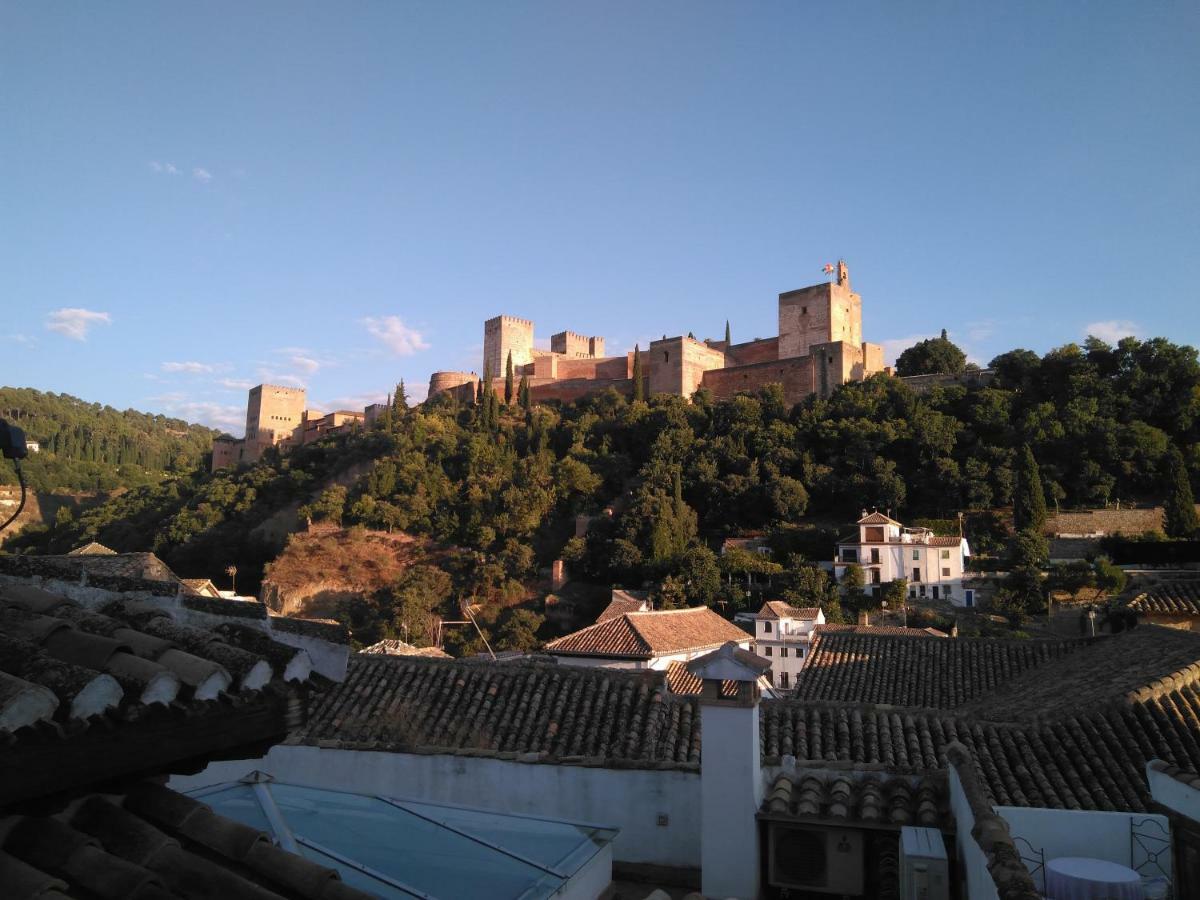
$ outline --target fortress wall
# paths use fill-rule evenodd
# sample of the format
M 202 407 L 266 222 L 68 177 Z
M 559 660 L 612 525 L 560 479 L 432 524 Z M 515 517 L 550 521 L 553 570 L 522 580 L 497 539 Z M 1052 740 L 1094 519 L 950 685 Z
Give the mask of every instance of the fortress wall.
M 965 372 L 959 375 L 947 374 L 938 374 L 900 377 L 901 381 L 913 390 L 919 393 L 926 393 L 938 387 L 948 387 L 959 385 L 966 387 L 988 387 L 994 379 L 995 371 L 988 369 L 981 370 Z
M 769 384 L 776 383 L 782 384 L 786 403 L 793 404 L 802 401 L 814 392 L 814 360 L 811 355 L 783 360 L 776 360 L 750 365 L 711 370 L 703 374 L 702 386 L 711 391 L 716 399 L 728 399 L 740 392 L 755 392 Z
M 770 338 L 730 345 L 724 352 L 727 366 L 737 366 L 752 365 L 764 362 L 779 360 L 779 337 Z
M 580 378 L 629 378 L 631 373 L 630 362 L 626 356 L 597 359 L 572 359 L 568 358 L 560 359 L 558 363 L 558 377 L 565 379 Z
M 632 396 L 633 390 L 632 380 L 627 378 L 617 379 L 582 379 L 557 380 L 543 384 L 530 384 L 530 396 L 533 403 L 555 400 L 566 402 L 575 401 L 604 391 L 611 387 L 627 397 Z
M 451 390 L 463 385 L 469 384 L 473 387 L 478 378 L 475 373 L 461 372 L 436 372 L 431 375 L 428 394 L 431 397 L 441 392 Z
M 504 375 L 509 352 L 511 351 L 514 366 L 522 366 L 533 361 L 533 339 L 534 325 L 531 320 L 510 316 L 498 316 L 485 322 L 484 349 L 484 363 L 485 371 L 489 370 L 493 376 Z

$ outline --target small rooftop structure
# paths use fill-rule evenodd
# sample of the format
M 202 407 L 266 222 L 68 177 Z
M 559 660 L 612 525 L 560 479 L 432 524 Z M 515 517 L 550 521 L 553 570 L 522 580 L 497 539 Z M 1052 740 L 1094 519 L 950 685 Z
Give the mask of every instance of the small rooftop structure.
M 649 592 L 620 589 L 612 589 L 610 602 L 597 618 L 597 624 L 620 616 L 626 613 L 652 611 L 652 606 L 649 599 Z
M 384 639 L 359 651 L 361 654 L 375 655 L 422 657 L 448 659 L 452 658 L 449 654 L 437 647 L 418 647 L 397 639 Z
M 728 641 L 747 643 L 752 639 L 748 634 L 705 606 L 684 609 L 629 613 L 610 618 L 548 643 L 545 649 L 550 655 L 568 657 L 589 657 L 646 662 L 672 656 L 690 655 L 716 648 Z

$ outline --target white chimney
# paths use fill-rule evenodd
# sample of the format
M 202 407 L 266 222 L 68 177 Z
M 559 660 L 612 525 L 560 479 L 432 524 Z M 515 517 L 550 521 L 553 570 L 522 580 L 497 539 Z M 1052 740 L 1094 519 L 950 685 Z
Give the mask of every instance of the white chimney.
M 701 861 L 702 893 L 709 897 L 757 900 L 760 884 L 759 824 L 756 817 L 765 793 L 761 772 L 758 681 L 770 668 L 770 662 L 729 642 L 716 651 L 691 661 L 687 670 L 702 679 L 701 710 L 702 755 L 701 760 Z

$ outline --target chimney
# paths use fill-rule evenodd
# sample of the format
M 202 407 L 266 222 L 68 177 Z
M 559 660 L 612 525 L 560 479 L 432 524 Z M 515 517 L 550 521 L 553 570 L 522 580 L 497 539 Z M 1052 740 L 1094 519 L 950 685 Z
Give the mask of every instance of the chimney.
M 870 624 L 869 619 L 869 613 L 865 610 L 860 610 L 857 615 L 857 624 L 861 626 L 867 626 Z
M 704 896 L 756 900 L 760 892 L 760 830 L 756 816 L 766 791 L 762 782 L 758 680 L 770 669 L 770 662 L 729 641 L 717 650 L 689 662 L 688 671 L 702 679 L 701 708 L 701 731 L 703 738 L 701 769 L 701 889 Z

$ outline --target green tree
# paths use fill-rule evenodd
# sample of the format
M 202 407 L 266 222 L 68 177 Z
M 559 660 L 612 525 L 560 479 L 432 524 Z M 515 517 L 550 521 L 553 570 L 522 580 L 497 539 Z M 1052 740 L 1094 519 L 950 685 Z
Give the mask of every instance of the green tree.
M 693 605 L 712 605 L 722 586 L 721 572 L 716 554 L 707 547 L 700 544 L 694 544 L 684 552 L 679 564 L 678 577 L 682 582 L 688 602 Z
M 531 407 L 530 387 L 527 374 L 523 372 L 519 383 L 517 395 L 519 404 L 522 409 L 529 411 Z
M 887 604 L 889 609 L 894 610 L 901 609 L 906 605 L 908 590 L 908 580 L 902 577 L 892 580 L 882 587 L 882 598 Z
M 408 399 L 403 378 L 398 384 L 392 402 L 392 408 L 394 420 L 398 422 L 407 412 L 409 408 Z
M 1166 535 L 1175 538 L 1192 538 L 1200 527 L 1195 507 L 1195 502 L 1188 473 L 1181 452 L 1173 445 L 1166 454 L 1165 479 L 1164 520 Z
M 299 508 L 297 513 L 300 518 L 310 521 L 328 521 L 341 525 L 347 498 L 347 489 L 341 485 L 332 485 L 322 491 L 316 500 Z
M 633 388 L 633 399 L 636 401 L 645 401 L 645 389 L 642 362 L 639 347 L 635 344 L 632 372 Z
M 545 620 L 543 616 L 531 610 L 518 607 L 514 607 L 501 617 L 499 626 L 495 633 L 496 650 L 512 650 L 524 652 L 531 652 L 541 644 L 536 634 Z
M 924 340 L 902 352 L 896 362 L 897 375 L 906 376 L 933 374 L 961 374 L 965 369 L 966 357 L 962 350 L 948 339 L 947 332 L 943 328 L 940 337 Z
M 868 605 L 867 596 L 864 589 L 864 571 L 858 564 L 849 564 L 846 569 L 841 580 L 842 593 L 846 606 L 855 611 L 864 610 Z
M 510 350 L 507 356 L 505 377 L 504 394 L 504 403 L 506 406 L 511 405 L 514 397 L 514 373 L 512 353 Z
M 1029 444 L 1024 444 L 1018 456 L 1016 476 L 1016 488 L 1013 498 L 1013 518 L 1015 527 L 1019 530 L 1031 529 L 1040 532 L 1044 527 L 1047 516 L 1045 498 L 1040 475 L 1040 470 Z
M 1128 577 L 1122 569 L 1106 557 L 1099 557 L 1094 563 L 1096 586 L 1103 590 L 1110 596 L 1118 595 L 1126 588 Z
M 731 336 L 730 323 L 727 318 L 725 326 L 724 342 L 727 348 L 731 345 Z
M 437 635 L 437 625 L 441 618 L 440 609 L 451 596 L 453 583 L 450 575 L 438 567 L 430 565 L 415 565 L 408 568 L 395 584 L 390 592 L 392 611 L 390 631 L 393 637 L 401 637 L 418 646 L 433 645 Z

